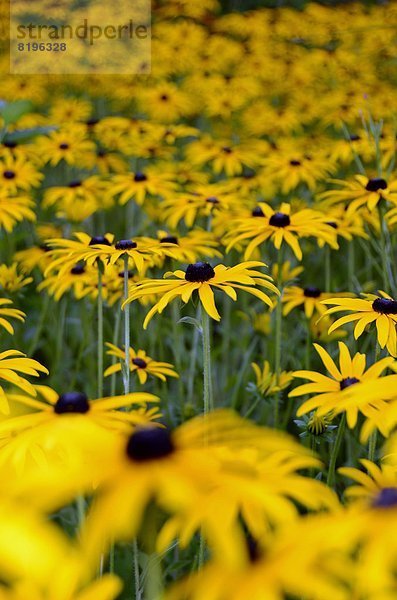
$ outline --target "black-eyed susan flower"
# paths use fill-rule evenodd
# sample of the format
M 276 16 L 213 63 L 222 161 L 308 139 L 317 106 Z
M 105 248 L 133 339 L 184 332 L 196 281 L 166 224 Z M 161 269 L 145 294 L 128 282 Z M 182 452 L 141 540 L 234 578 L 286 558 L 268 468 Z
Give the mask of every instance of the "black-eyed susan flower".
M 321 302 L 325 299 L 332 297 L 334 294 L 326 293 L 316 286 L 308 286 L 301 288 L 297 286 L 287 286 L 283 292 L 282 301 L 285 305 L 283 311 L 283 315 L 287 315 L 295 308 L 300 307 L 304 308 L 305 316 L 309 319 L 316 313 L 321 316 L 326 310 L 325 306 Z
M 26 316 L 24 312 L 18 309 L 10 307 L 12 304 L 12 300 L 3 298 L 0 301 L 0 326 L 4 328 L 8 333 L 12 334 L 14 333 L 14 329 L 9 320 L 14 318 L 20 321 L 24 322 Z
M 127 303 L 151 294 L 162 295 L 161 299 L 154 305 L 146 316 L 143 325 L 145 329 L 154 314 L 162 312 L 170 301 L 179 296 L 186 304 L 190 299 L 193 293 L 197 290 L 200 301 L 209 316 L 217 321 L 221 318 L 215 305 L 213 287 L 224 292 L 233 300 L 237 299 L 236 290 L 241 289 L 253 295 L 272 308 L 272 303 L 268 295 L 256 287 L 263 287 L 278 295 L 279 292 L 272 282 L 271 277 L 253 268 L 266 266 L 263 262 L 247 261 L 233 267 L 227 267 L 223 265 L 218 265 L 214 268 L 208 263 L 200 262 L 191 264 L 187 267 L 186 272 L 178 270 L 173 273 L 167 273 L 164 279 L 145 280 L 130 287 Z
M 167 231 L 158 231 L 158 241 L 163 244 L 162 249 L 163 254 L 180 262 L 193 263 L 201 258 L 208 257 L 212 258 L 222 256 L 218 249 L 219 243 L 211 232 L 209 232 L 196 228 L 188 232 L 185 236 L 169 234 Z
M 251 366 L 254 371 L 256 378 L 256 386 L 258 390 L 262 395 L 267 396 L 274 394 L 288 387 L 293 380 L 292 372 L 282 371 L 277 378 L 277 374 L 272 372 L 271 370 L 269 361 L 264 360 L 263 367 L 256 363 L 251 363 Z
M 304 402 L 297 410 L 298 417 L 316 408 L 319 416 L 323 416 L 329 413 L 346 411 L 347 423 L 350 428 L 354 428 L 357 422 L 358 408 L 353 406 L 339 410 L 339 405 L 346 395 L 345 390 L 351 386 L 364 382 L 376 381 L 379 385 L 381 373 L 395 361 L 392 357 L 383 358 L 372 365 L 366 370 L 366 355 L 358 352 L 352 358 L 347 347 L 343 342 L 339 342 L 339 369 L 326 350 L 317 344 L 313 344 L 330 376 L 326 376 L 315 371 L 301 370 L 293 372 L 294 377 L 308 379 L 311 383 L 300 385 L 289 393 L 289 397 L 298 397 L 305 394 L 316 394 Z M 359 408 L 366 415 L 366 409 L 371 406 L 369 402 Z
M 82 124 L 74 123 L 55 131 L 51 131 L 47 136 L 39 136 L 35 141 L 35 146 L 38 154 L 43 162 L 55 166 L 63 160 L 69 165 L 79 165 L 86 152 L 95 152 L 95 143 L 87 137 L 86 127 Z
M 33 199 L 27 196 L 17 196 L 9 195 L 6 190 L 2 189 L 0 193 L 0 227 L 4 228 L 6 232 L 11 233 L 18 222 L 22 222 L 23 220 L 32 221 L 36 221 L 36 215 L 33 209 L 35 205 Z
M 266 171 L 270 179 L 278 183 L 283 194 L 285 194 L 296 188 L 299 184 L 304 183 L 312 190 L 316 189 L 317 182 L 335 169 L 334 165 L 324 156 L 293 149 L 286 152 L 280 151 L 273 151 L 262 160 Z
M 20 351 L 11 349 L 0 353 L 0 379 L 1 379 L 21 389 L 29 395 L 36 396 L 37 394 L 36 390 L 32 384 L 18 373 L 35 377 L 39 377 L 41 372 L 48 375 L 49 371 L 36 360 L 28 358 Z M 4 389 L 0 385 L 0 412 L 7 414 L 9 413 L 8 401 Z
M 17 273 L 18 267 L 18 263 L 13 263 L 12 265 L 8 266 L 4 264 L 0 265 L 0 285 L 2 289 L 9 293 L 13 293 L 19 291 L 33 281 L 33 277 L 25 277 L 25 275 Z
M 32 188 L 39 186 L 44 176 L 36 167 L 33 163 L 21 157 L 15 158 L 7 156 L 0 159 L 0 176 L 2 192 L 6 192 L 10 195 L 15 195 L 20 190 L 29 190 Z
M 355 339 L 359 338 L 369 324 L 375 322 L 377 331 L 377 339 L 381 348 L 386 347 L 389 353 L 393 356 L 397 356 L 397 338 L 396 334 L 397 312 L 397 302 L 389 295 L 382 291 L 379 291 L 379 295 L 371 294 L 362 294 L 363 298 L 342 298 L 336 297 L 324 300 L 323 304 L 335 306 L 326 310 L 325 315 L 335 314 L 336 312 L 347 311 L 351 313 L 337 319 L 329 328 L 329 333 L 350 322 L 356 322 L 354 329 L 354 335 Z
M 131 239 L 119 240 L 113 244 L 114 238 L 113 234 L 106 234 L 103 236 L 96 236 L 92 237 L 83 232 L 74 233 L 74 236 L 78 240 L 56 239 L 51 239 L 47 241 L 48 245 L 52 248 L 50 256 L 54 259 L 46 271 L 46 274 L 58 268 L 60 276 L 80 261 L 86 262 L 88 266 L 92 266 L 96 263 L 98 259 L 107 264 L 111 265 L 127 254 L 130 262 L 136 266 L 138 272 L 142 273 L 145 268 L 145 259 L 147 262 L 152 253 L 156 252 L 156 248 L 152 249 L 146 244 L 139 244 Z M 156 253 L 161 253 L 158 249 Z
M 89 553 L 102 544 L 108 545 L 111 538 L 129 540 L 135 535 L 140 524 L 146 504 L 153 499 L 173 517 L 161 532 L 158 544 L 163 549 L 182 530 L 183 545 L 187 544 L 195 531 L 202 526 L 214 546 L 225 551 L 227 555 L 236 558 L 242 550 L 232 547 L 236 542 L 236 516 L 239 512 L 253 533 L 268 531 L 269 523 L 281 525 L 297 517 L 296 507 L 289 499 L 291 495 L 312 509 L 337 506 L 336 498 L 325 486 L 297 475 L 295 471 L 306 466 L 318 466 L 318 462 L 307 449 L 299 448 L 293 440 L 281 433 L 260 428 L 229 411 L 215 411 L 209 415 L 192 419 L 171 432 L 167 429 L 148 427 L 139 428 L 128 438 L 122 440 L 102 469 L 109 474 L 105 486 L 97 499 L 87 520 L 85 539 Z M 110 510 L 113 515 L 113 519 L 103 519 Z M 262 486 L 263 495 L 257 493 Z
M 397 180 L 387 181 L 381 177 L 368 178 L 366 175 L 355 175 L 353 181 L 331 180 L 335 183 L 339 184 L 343 189 L 329 190 L 319 195 L 320 198 L 327 201 L 336 203 L 341 202 L 347 204 L 349 211 L 354 213 L 359 208 L 366 205 L 371 212 L 377 206 L 381 199 L 394 203 L 397 201 Z
M 118 202 L 123 205 L 132 200 L 141 206 L 144 202 L 146 197 L 154 197 L 175 192 L 176 185 L 171 174 L 164 173 L 153 167 L 149 167 L 142 171 L 138 171 L 131 173 L 112 175 L 111 184 L 107 193 L 112 197 L 119 196 Z
M 165 382 L 167 377 L 179 377 L 171 363 L 155 361 L 142 350 L 135 351 L 131 346 L 129 349 L 129 367 L 131 372 L 136 372 L 139 382 L 142 384 L 146 383 L 148 375 L 151 375 L 160 379 Z M 114 364 L 106 369 L 104 376 L 106 377 L 122 370 L 122 366 L 125 362 L 125 351 L 110 343 L 106 343 L 106 345 L 109 349 L 106 354 L 120 359 L 120 362 Z
M 273 209 L 269 204 L 261 203 L 261 213 L 244 219 L 232 219 L 228 225 L 228 231 L 224 240 L 227 252 L 238 243 L 250 241 L 245 249 L 244 258 L 248 260 L 256 248 L 270 239 L 278 251 L 281 247 L 283 241 L 290 246 L 298 260 L 302 260 L 302 251 L 299 244 L 299 238 L 313 236 L 324 240 L 333 247 L 337 248 L 335 233 L 332 227 L 328 224 L 325 216 L 319 212 L 308 208 L 292 212 L 290 203 L 281 203 L 279 210 Z

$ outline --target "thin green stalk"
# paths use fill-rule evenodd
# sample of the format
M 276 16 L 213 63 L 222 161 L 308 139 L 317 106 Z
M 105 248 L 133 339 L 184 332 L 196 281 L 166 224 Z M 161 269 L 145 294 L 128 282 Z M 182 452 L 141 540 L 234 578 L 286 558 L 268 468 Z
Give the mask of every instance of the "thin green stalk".
M 211 373 L 211 358 L 210 335 L 210 325 L 209 316 L 203 307 L 201 312 L 202 332 L 203 358 L 203 398 L 204 414 L 207 414 L 214 409 Z
M 383 286 L 383 290 L 387 292 L 389 290 L 388 263 L 387 249 L 386 238 L 386 232 L 385 230 L 387 226 L 384 217 L 384 211 L 379 201 L 378 206 L 379 221 L 380 229 L 380 240 L 381 254 L 382 268 Z
M 102 282 L 102 265 L 98 261 L 98 288 L 97 311 L 97 381 L 97 397 L 99 398 L 103 397 L 103 305 Z
M 329 466 L 327 478 L 327 484 L 329 487 L 333 487 L 335 482 L 335 474 L 336 462 L 339 454 L 340 448 L 344 433 L 345 429 L 346 421 L 346 415 L 347 414 L 343 413 L 339 425 L 336 438 L 332 449 Z
M 50 296 L 47 294 L 45 294 L 44 301 L 42 305 L 39 321 L 36 328 L 35 333 L 33 337 L 30 345 L 28 349 L 28 356 L 31 357 L 35 351 L 37 347 L 46 319 L 50 300 Z
M 126 304 L 124 308 L 124 344 L 125 356 L 124 367 L 122 371 L 123 375 L 124 394 L 128 394 L 130 391 L 130 355 L 129 351 L 130 345 L 130 304 Z M 124 300 L 128 300 L 128 281 L 129 277 L 128 268 L 128 254 L 124 254 L 124 265 L 123 284 Z
M 377 440 L 377 430 L 375 429 L 373 433 L 370 436 L 368 444 L 368 459 L 373 462 L 375 461 L 376 448 Z
M 193 403 L 194 388 L 196 367 L 198 353 L 198 349 L 200 332 L 198 327 L 194 327 L 193 337 L 191 350 L 188 381 L 187 398 L 189 404 Z M 200 315 L 197 315 L 197 320 Z
M 280 290 L 280 296 L 278 299 L 276 309 L 275 338 L 275 348 L 274 369 L 276 376 L 276 384 L 278 385 L 280 381 L 281 371 L 281 351 L 282 329 L 282 289 L 280 289 L 282 281 L 281 271 L 282 271 L 283 258 L 281 248 L 280 248 L 278 256 L 278 286 Z M 274 411 L 274 427 L 277 428 L 279 421 L 280 397 L 281 393 L 275 394 Z
M 305 368 L 306 370 L 310 370 L 311 357 L 311 343 L 312 341 L 311 336 L 310 321 L 306 318 L 306 334 L 305 355 Z
M 119 335 L 120 332 L 121 314 L 122 313 L 121 308 L 116 313 L 112 343 L 116 346 L 118 345 Z M 115 372 L 111 376 L 111 388 L 110 395 L 115 397 L 116 393 L 116 387 L 117 377 Z M 117 361 L 117 357 L 112 357 L 112 365 Z
M 133 542 L 133 572 L 134 582 L 135 596 L 135 600 L 142 600 L 142 595 L 140 586 L 139 565 L 139 553 L 138 548 L 137 541 L 136 538 Z
M 325 257 L 325 266 L 324 264 L 325 272 L 325 284 L 324 291 L 328 294 L 331 290 L 331 249 L 329 245 L 325 244 L 324 250 L 325 254 L 324 259 Z

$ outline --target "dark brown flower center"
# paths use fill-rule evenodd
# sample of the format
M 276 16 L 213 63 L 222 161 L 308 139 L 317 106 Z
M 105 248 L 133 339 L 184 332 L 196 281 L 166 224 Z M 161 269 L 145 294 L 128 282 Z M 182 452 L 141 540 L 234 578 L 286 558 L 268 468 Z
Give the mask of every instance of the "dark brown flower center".
M 337 223 L 332 221 L 327 222 L 325 223 L 335 229 L 339 228 L 338 227 Z
M 3 172 L 3 177 L 10 180 L 15 178 L 16 176 L 15 172 L 11 170 L 7 170 Z
M 387 183 L 384 179 L 380 178 L 372 178 L 374 179 L 369 179 L 365 187 L 366 190 L 369 191 L 374 192 L 379 190 L 380 189 L 386 189 L 387 187 Z
M 290 225 L 290 219 L 289 215 L 280 212 L 276 212 L 270 217 L 269 221 L 269 225 L 282 228 Z
M 111 246 L 111 244 L 107 239 L 106 237 L 102 236 L 93 236 L 90 241 L 89 243 L 90 247 L 92 245 L 104 245 Z
M 233 152 L 232 148 L 231 148 L 227 146 L 223 147 L 222 146 L 222 151 L 226 154 L 231 154 Z
M 64 150 L 70 149 L 69 148 L 69 144 L 67 143 L 63 143 L 59 144 L 59 149 Z
M 299 166 L 301 165 L 301 161 L 297 160 L 290 160 L 290 166 Z
M 322 293 L 320 289 L 316 287 L 312 286 L 307 286 L 309 287 L 304 288 L 304 295 L 305 297 L 318 298 L 321 294 Z
M 264 214 L 260 206 L 258 206 L 253 209 L 251 214 L 253 218 L 254 217 L 264 217 Z
M 214 205 L 219 204 L 219 200 L 218 198 L 214 196 L 209 196 L 211 197 L 207 197 L 206 200 L 207 203 L 214 204 Z
M 78 392 L 69 392 L 64 394 L 60 395 L 54 407 L 54 412 L 58 414 L 71 413 L 79 413 L 83 414 L 88 412 L 90 408 L 88 399 L 85 393 Z
M 147 366 L 147 365 L 146 361 L 141 358 L 137 357 L 137 358 L 132 359 L 132 364 L 133 364 L 139 368 L 145 369 Z
M 393 487 L 386 487 L 381 490 L 373 501 L 372 506 L 376 508 L 387 508 L 397 506 L 397 488 Z
M 203 282 L 207 281 L 211 279 L 215 276 L 215 271 L 209 263 L 202 262 L 198 262 L 193 264 L 189 264 L 186 270 L 185 276 L 185 280 L 191 282 Z
M 137 243 L 131 240 L 120 240 L 116 242 L 115 247 L 118 250 L 128 250 L 133 249 L 137 247 Z
M 160 239 L 160 243 L 170 243 L 178 245 L 178 238 L 174 236 L 166 236 Z
M 75 181 L 70 182 L 68 186 L 68 187 L 72 188 L 76 188 L 81 186 L 82 184 L 82 182 L 78 180 L 73 180 Z
M 397 303 L 395 300 L 384 298 L 377 298 L 372 304 L 373 310 L 381 314 L 397 314 Z
M 142 182 L 147 181 L 147 176 L 142 172 L 137 172 L 134 176 L 134 181 L 137 182 Z
M 360 382 L 360 380 L 354 377 L 347 377 L 349 378 L 342 379 L 340 382 L 340 390 L 343 390 L 352 385 L 356 384 Z
M 70 272 L 75 275 L 80 275 L 84 273 L 85 271 L 85 266 L 82 264 L 78 264 L 73 267 L 72 268 Z
M 147 428 L 137 429 L 129 438 L 126 449 L 127 456 L 135 462 L 144 462 L 163 458 L 172 454 L 175 450 L 170 433 L 167 429 L 157 428 Z

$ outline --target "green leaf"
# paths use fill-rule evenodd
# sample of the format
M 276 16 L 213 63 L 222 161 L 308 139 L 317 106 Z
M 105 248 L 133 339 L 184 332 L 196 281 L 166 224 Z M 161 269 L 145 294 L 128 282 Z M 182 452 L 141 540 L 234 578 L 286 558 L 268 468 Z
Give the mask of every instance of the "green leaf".
M 25 114 L 29 113 L 32 109 L 32 103 L 28 100 L 17 100 L 10 103 L 5 103 L 0 109 L 0 114 L 4 120 L 5 124 L 11 124 L 16 122 L 19 118 Z
M 177 323 L 187 323 L 194 326 L 195 327 L 201 332 L 202 330 L 200 322 L 196 319 L 192 317 L 187 316 L 180 319 L 179 319 Z
M 7 133 L 4 139 L 7 142 L 16 142 L 28 140 L 37 136 L 38 135 L 45 135 L 48 133 L 57 129 L 57 127 L 51 126 L 45 127 L 38 127 L 15 131 L 10 133 Z

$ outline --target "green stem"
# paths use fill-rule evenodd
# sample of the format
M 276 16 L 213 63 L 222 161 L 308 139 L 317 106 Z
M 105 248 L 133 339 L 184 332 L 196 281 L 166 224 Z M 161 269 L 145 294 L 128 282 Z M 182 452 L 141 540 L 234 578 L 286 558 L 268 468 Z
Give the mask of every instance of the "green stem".
M 192 404 L 193 400 L 194 390 L 195 377 L 197 358 L 198 352 L 199 338 L 200 332 L 198 327 L 194 327 L 194 330 L 192 343 L 189 369 L 188 388 L 187 395 L 188 403 Z
M 311 355 L 311 341 L 312 343 L 311 335 L 310 322 L 306 317 L 306 328 L 307 330 L 306 335 L 305 356 L 305 368 L 306 370 L 310 370 Z
M 202 306 L 201 317 L 202 329 L 203 359 L 203 376 L 204 374 L 203 396 L 204 414 L 207 414 L 214 409 L 213 398 L 211 374 L 211 358 L 210 335 L 210 323 L 208 314 Z
M 368 444 L 368 459 L 373 462 L 375 461 L 376 448 L 377 438 L 377 430 L 375 429 L 373 433 L 370 436 Z
M 101 270 L 102 266 L 98 261 L 98 288 L 97 311 L 97 354 L 97 397 L 99 398 L 103 397 L 103 305 L 102 282 L 102 272 Z
M 123 371 L 123 376 L 124 394 L 128 394 L 130 391 L 130 355 L 129 351 L 130 347 L 130 304 L 126 304 L 124 310 L 124 341 L 125 359 Z M 124 300 L 127 300 L 128 296 L 128 280 L 129 276 L 128 269 L 128 254 L 124 254 L 124 273 L 123 280 L 124 296 Z
M 133 542 L 133 572 L 135 592 L 135 600 L 142 600 L 141 588 L 140 587 L 139 564 L 139 554 L 137 542 L 136 538 Z
M 280 296 L 278 299 L 276 309 L 275 338 L 275 348 L 274 369 L 276 376 L 276 384 L 279 385 L 281 373 L 281 351 L 282 329 L 282 289 L 280 289 Z M 275 395 L 274 410 L 274 427 L 277 428 L 279 421 L 280 398 L 281 394 L 280 392 Z M 283 261 L 282 252 L 280 248 L 278 256 L 278 287 L 281 288 L 282 279 L 281 274 Z
M 324 291 L 328 294 L 331 290 L 331 249 L 329 245 L 325 244 L 324 250 L 325 254 L 325 286 Z
M 50 296 L 46 293 L 42 307 L 39 321 L 37 326 L 35 332 L 34 336 L 28 349 L 27 355 L 30 357 L 32 356 L 36 349 L 45 323 L 49 305 L 50 300 Z
M 384 217 L 384 209 L 382 206 L 382 199 L 378 204 L 378 208 L 380 231 L 380 240 L 381 254 L 382 268 L 383 286 L 383 290 L 387 292 L 390 291 L 390 283 L 391 283 L 389 275 L 390 272 L 388 260 L 388 253 L 386 237 L 388 232 L 387 229 L 387 225 L 386 221 Z
M 344 433 L 345 429 L 346 421 L 346 416 L 344 412 L 340 421 L 335 442 L 332 449 L 329 466 L 327 478 L 327 484 L 329 487 L 333 487 L 335 482 L 335 474 L 336 462 L 339 454 L 340 448 Z
M 117 346 L 118 344 L 120 329 L 121 315 L 122 313 L 121 308 L 116 313 L 115 320 L 113 337 L 112 341 L 113 345 Z M 110 394 L 112 397 L 116 395 L 116 386 L 117 378 L 116 373 L 111 375 L 111 389 Z M 117 361 L 117 357 L 112 357 L 112 365 Z

